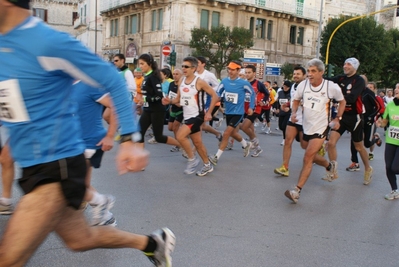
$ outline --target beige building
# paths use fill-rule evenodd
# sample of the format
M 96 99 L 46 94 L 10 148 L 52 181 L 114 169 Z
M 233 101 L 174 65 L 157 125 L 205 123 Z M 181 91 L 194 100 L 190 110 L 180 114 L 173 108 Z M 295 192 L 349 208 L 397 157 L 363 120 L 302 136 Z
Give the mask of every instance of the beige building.
M 229 0 L 225 1 L 211 0 L 116 0 L 102 0 L 100 6 L 100 11 L 103 18 L 103 37 L 102 46 L 104 58 L 111 60 L 113 54 L 124 53 L 128 58 L 128 62 L 133 63 L 141 53 L 151 53 L 157 60 L 162 61 L 161 44 L 172 44 L 177 54 L 177 65 L 179 65 L 183 57 L 191 54 L 191 50 L 188 45 L 191 35 L 191 29 L 195 27 L 209 28 L 213 26 L 223 25 L 232 27 L 237 26 L 250 29 L 253 33 L 255 43 L 251 51 L 263 51 L 267 63 L 276 66 L 288 62 L 292 64 L 304 64 L 310 59 L 316 56 L 316 47 L 319 30 L 320 10 L 323 10 L 323 24 L 331 17 L 336 17 L 342 14 L 349 15 L 362 14 L 375 7 L 371 7 L 369 0 L 315 0 Z
M 54 28 L 60 31 L 67 32 L 75 37 L 74 22 L 78 17 L 77 7 L 78 5 L 78 0 L 41 0 L 32 0 L 31 9 L 33 15 L 39 17 L 49 25 Z

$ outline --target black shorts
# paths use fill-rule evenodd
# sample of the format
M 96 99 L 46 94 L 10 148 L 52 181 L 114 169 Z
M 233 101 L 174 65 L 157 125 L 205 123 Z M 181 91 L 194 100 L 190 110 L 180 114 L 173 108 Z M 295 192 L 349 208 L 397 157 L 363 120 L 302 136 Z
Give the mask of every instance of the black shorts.
M 102 149 L 97 149 L 96 151 L 91 158 L 87 159 L 90 161 L 90 165 L 94 168 L 100 168 L 102 159 L 104 152 Z
M 325 131 L 323 133 L 319 134 L 315 134 L 309 135 L 303 134 L 303 140 L 308 142 L 309 141 L 312 139 L 325 139 L 327 136 L 329 129 L 329 127 L 327 127 Z
M 257 113 L 252 113 L 254 114 L 250 115 L 245 114 L 245 118 L 249 120 L 253 123 L 255 122 L 255 121 L 259 116 L 259 114 Z
M 180 111 L 176 112 L 170 112 L 169 120 L 167 121 L 172 122 L 176 121 L 182 123 L 183 119 L 183 111 Z
M 190 118 L 184 121 L 184 124 L 188 126 L 189 127 L 191 131 L 190 134 L 193 134 L 201 131 L 201 126 L 204 122 L 204 114 L 201 114 L 196 117 Z
M 22 177 L 18 181 L 25 194 L 28 194 L 38 186 L 51 183 L 60 183 L 63 193 L 68 205 L 76 209 L 79 209 L 84 197 L 86 190 L 85 179 L 87 168 L 85 158 L 83 154 L 77 156 L 66 158 L 51 162 L 35 165 L 30 167 L 22 168 Z
M 230 127 L 236 128 L 239 124 L 240 123 L 241 123 L 244 117 L 244 115 L 226 115 L 226 122 L 227 126 L 232 126 Z
M 290 126 L 296 128 L 296 129 L 298 133 L 296 135 L 295 140 L 298 142 L 300 142 L 300 132 L 303 132 L 303 126 L 299 124 L 294 123 L 290 121 L 288 121 L 287 126 Z
M 345 115 L 339 123 L 340 123 L 340 127 L 338 130 L 334 130 L 332 131 L 337 131 L 341 135 L 346 131 L 350 131 L 353 142 L 359 142 L 363 141 L 363 121 L 361 116 L 359 115 Z

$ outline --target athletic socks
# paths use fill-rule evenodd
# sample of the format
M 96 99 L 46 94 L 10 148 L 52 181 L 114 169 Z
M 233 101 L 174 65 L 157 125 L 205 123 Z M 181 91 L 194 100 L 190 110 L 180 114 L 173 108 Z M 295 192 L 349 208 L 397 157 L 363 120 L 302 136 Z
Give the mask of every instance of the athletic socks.
M 216 156 L 217 159 L 219 159 L 223 152 L 222 150 L 218 149 L 218 150 L 215 156 Z
M 247 145 L 247 143 L 245 139 L 243 137 L 241 142 L 240 142 L 243 148 L 245 148 Z

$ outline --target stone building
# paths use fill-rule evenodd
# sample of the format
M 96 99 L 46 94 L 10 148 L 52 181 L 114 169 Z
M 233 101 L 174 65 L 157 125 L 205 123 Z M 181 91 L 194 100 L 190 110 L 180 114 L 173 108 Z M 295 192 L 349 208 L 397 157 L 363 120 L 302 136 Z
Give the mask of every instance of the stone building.
M 78 12 L 77 8 L 78 4 L 78 0 L 32 0 L 31 9 L 33 15 L 39 17 L 49 25 L 54 28 L 60 31 L 67 32 L 75 37 L 74 22 L 78 17 Z
M 103 37 L 102 46 L 104 58 L 109 59 L 116 53 L 122 53 L 127 54 L 128 62 L 134 63 L 140 53 L 150 53 L 158 60 L 162 61 L 161 45 L 166 44 L 172 44 L 177 54 L 177 66 L 181 62 L 182 58 L 190 54 L 191 50 L 188 45 L 191 35 L 191 29 L 195 27 L 209 28 L 213 26 L 223 25 L 232 27 L 236 26 L 248 28 L 252 31 L 255 43 L 251 50 L 256 51 L 263 51 L 267 64 L 281 65 L 286 62 L 293 64 L 304 64 L 316 55 L 316 44 L 319 32 L 320 9 L 324 14 L 322 24 L 330 17 L 339 16 L 343 12 L 357 14 L 366 12 L 368 7 L 365 0 L 325 0 L 321 7 L 322 0 L 197 0 L 102 0 L 100 6 L 100 11 L 103 18 Z

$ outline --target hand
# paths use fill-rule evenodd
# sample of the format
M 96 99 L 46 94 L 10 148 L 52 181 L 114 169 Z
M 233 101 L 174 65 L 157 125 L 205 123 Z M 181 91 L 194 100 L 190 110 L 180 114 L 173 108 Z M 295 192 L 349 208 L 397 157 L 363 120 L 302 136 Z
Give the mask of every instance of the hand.
M 204 117 L 205 122 L 206 121 L 208 121 L 212 120 L 212 115 L 208 112 L 207 112 Z
M 382 118 L 380 117 L 381 118 L 377 118 L 379 119 L 375 122 L 377 127 L 381 128 L 382 126 Z
M 248 109 L 247 113 L 250 117 L 253 113 L 253 109 L 249 108 Z
M 114 144 L 114 141 L 112 137 L 106 136 L 100 141 L 100 142 L 95 145 L 97 146 L 101 146 L 101 149 L 104 151 L 108 151 L 112 149 Z
M 164 96 L 166 97 L 162 98 L 162 104 L 164 105 L 168 105 L 172 102 L 171 101 L 168 96 Z
M 146 167 L 148 163 L 149 153 L 147 150 L 145 150 L 132 142 L 128 141 L 120 144 L 116 159 L 117 170 L 120 175 L 124 174 L 128 172 L 136 172 L 140 171 Z
M 291 118 L 291 122 L 295 123 L 299 121 L 298 120 L 296 117 L 296 113 L 292 113 Z

